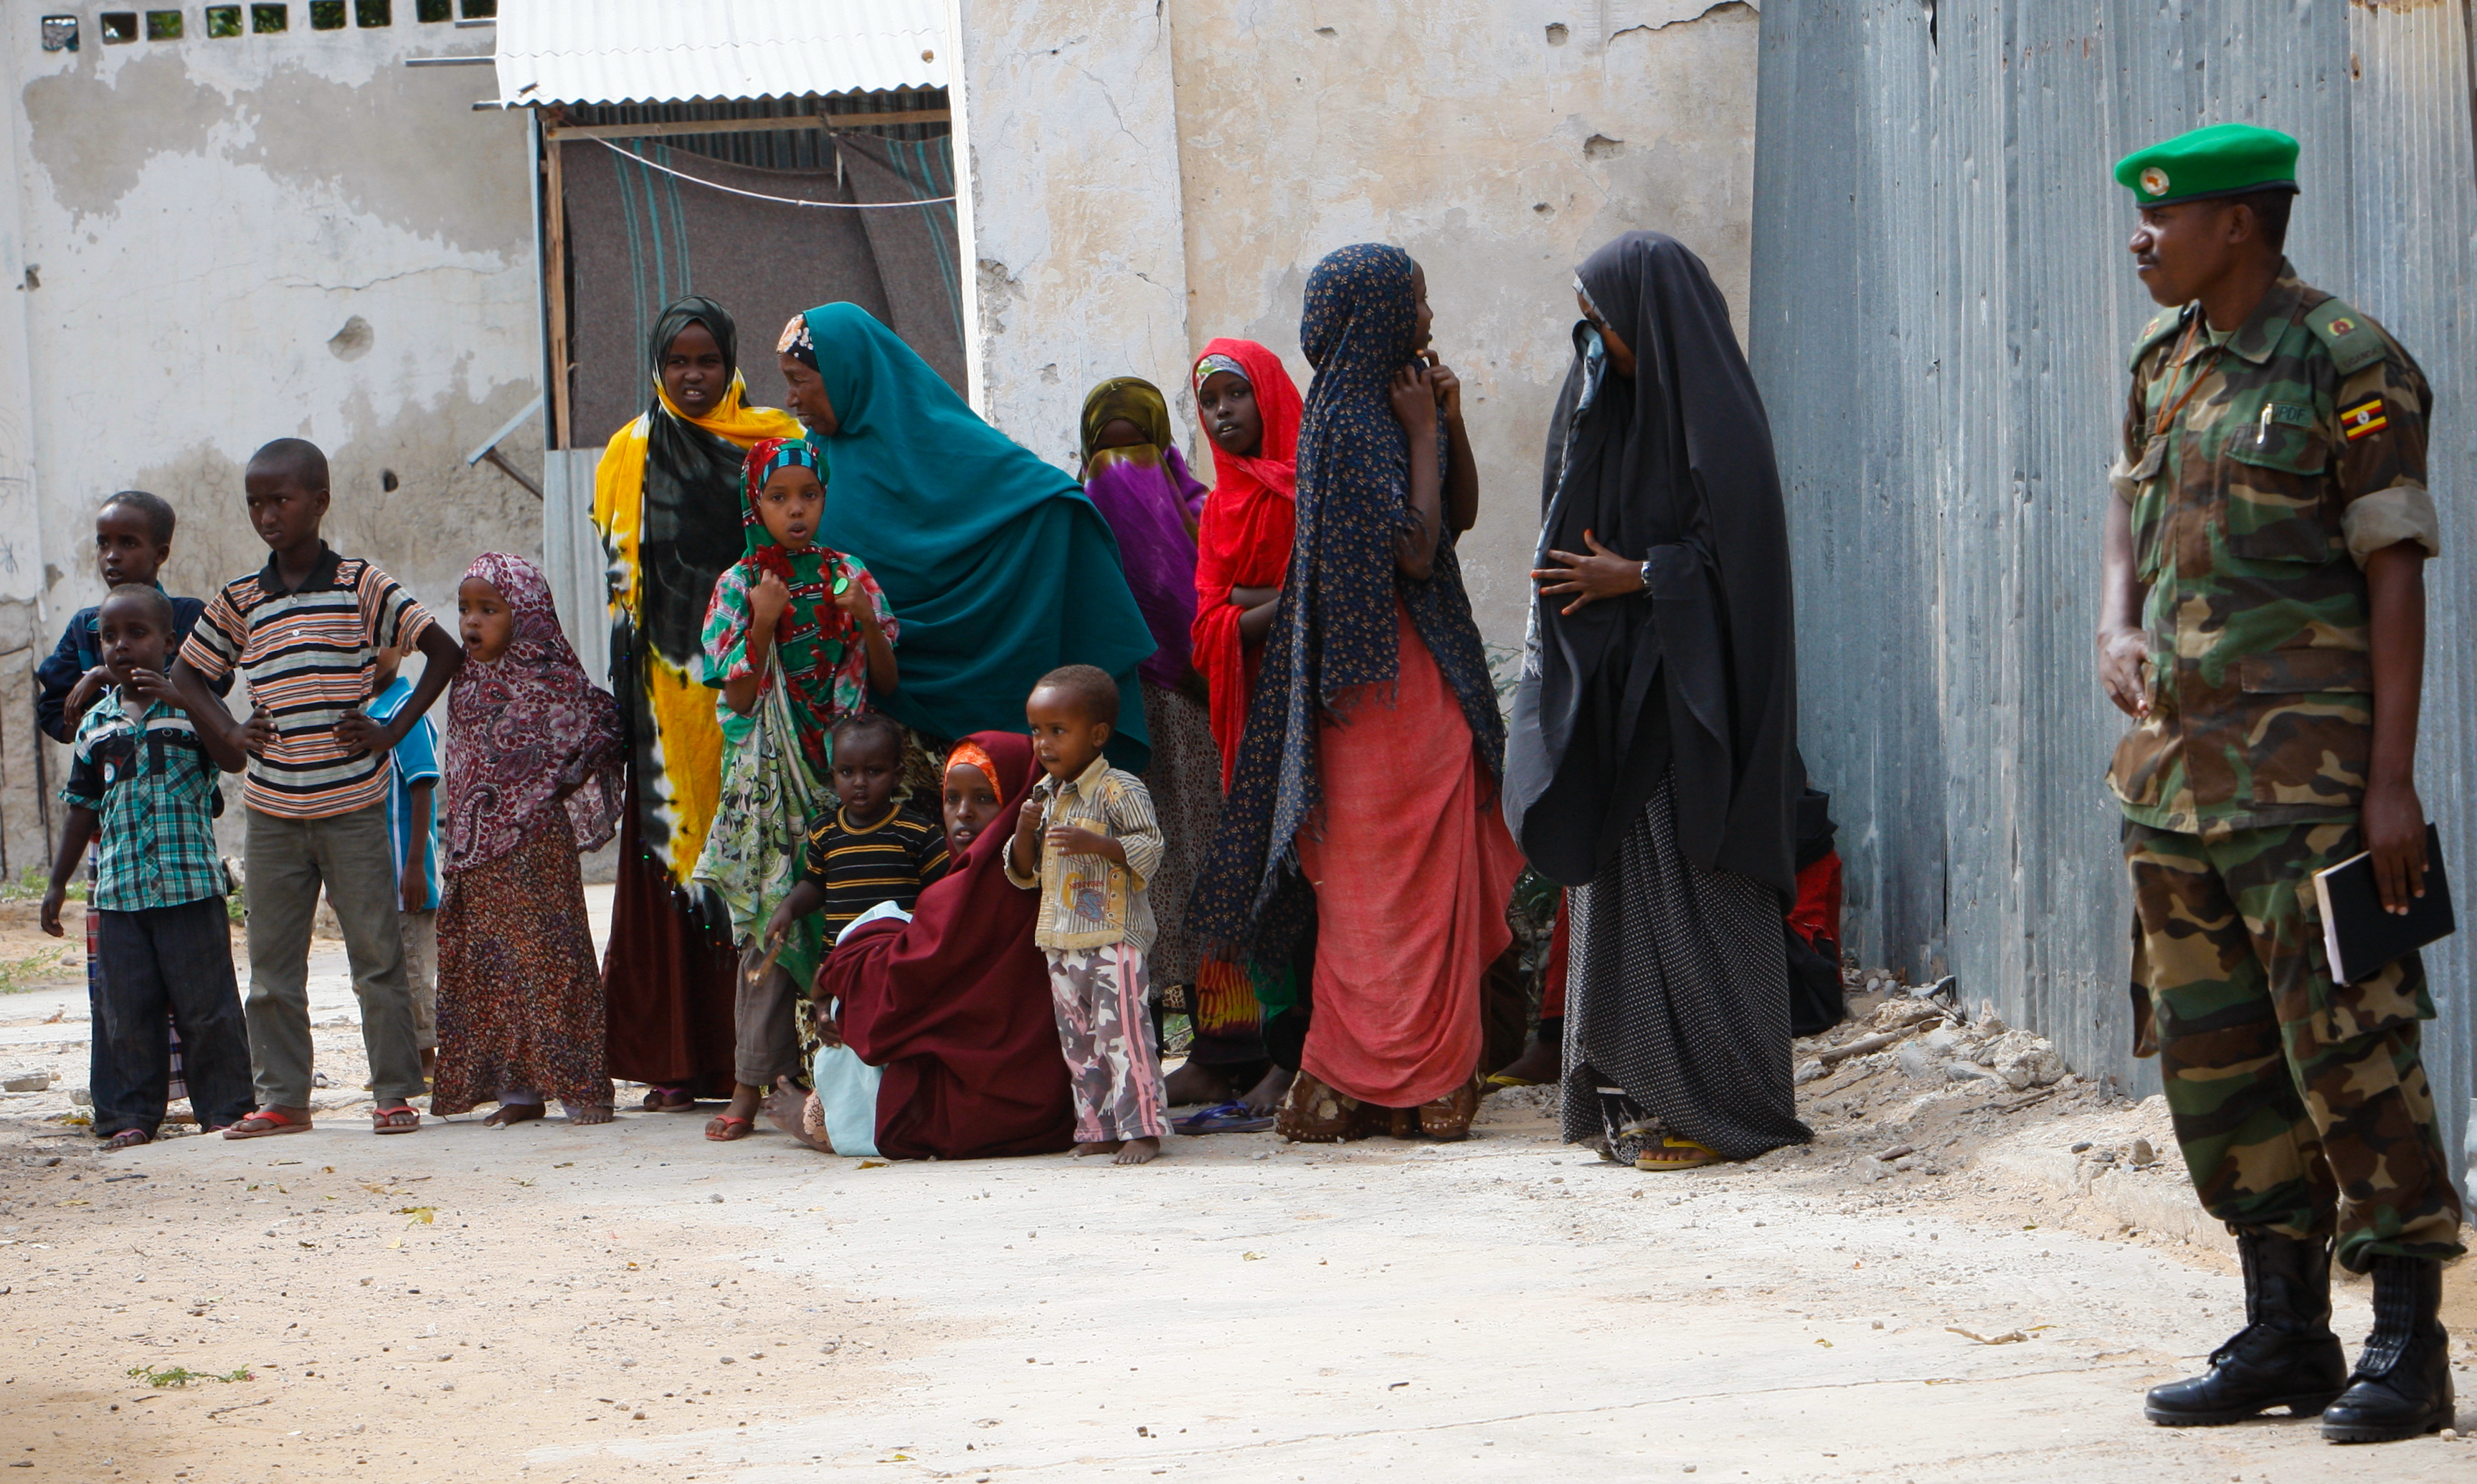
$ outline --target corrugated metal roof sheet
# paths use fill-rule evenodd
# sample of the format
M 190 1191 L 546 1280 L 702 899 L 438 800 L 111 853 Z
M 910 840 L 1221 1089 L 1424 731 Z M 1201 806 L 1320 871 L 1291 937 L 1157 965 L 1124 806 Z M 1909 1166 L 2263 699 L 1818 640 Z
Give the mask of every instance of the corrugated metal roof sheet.
M 495 65 L 503 106 L 562 103 L 686 102 L 946 87 L 948 73 L 942 0 L 500 0 Z

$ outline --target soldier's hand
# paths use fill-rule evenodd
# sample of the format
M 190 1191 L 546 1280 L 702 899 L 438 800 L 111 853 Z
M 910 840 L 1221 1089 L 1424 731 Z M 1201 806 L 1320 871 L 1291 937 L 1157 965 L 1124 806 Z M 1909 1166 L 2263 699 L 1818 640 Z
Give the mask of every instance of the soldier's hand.
M 2122 629 L 2102 632 L 2097 640 L 2099 679 L 2110 700 L 2123 712 L 2138 719 L 2146 719 L 2151 710 L 2145 674 L 2149 640 L 2141 629 Z
M 2426 821 L 2419 799 L 2411 783 L 2370 783 L 2364 798 L 2362 824 L 2365 847 L 2371 854 L 2377 891 L 2385 910 L 2405 915 L 2413 899 L 2424 896 L 2426 864 Z

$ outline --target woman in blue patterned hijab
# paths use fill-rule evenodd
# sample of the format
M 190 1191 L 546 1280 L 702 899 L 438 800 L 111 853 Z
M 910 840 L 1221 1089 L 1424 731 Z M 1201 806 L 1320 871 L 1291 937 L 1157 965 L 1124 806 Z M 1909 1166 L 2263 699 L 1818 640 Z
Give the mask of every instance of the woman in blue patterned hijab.
M 1314 924 L 1314 1019 L 1279 1127 L 1289 1138 L 1318 1142 L 1414 1127 L 1436 1138 L 1461 1138 L 1476 1104 L 1480 975 L 1510 939 L 1503 911 L 1521 862 L 1495 806 L 1505 737 L 1454 546 L 1472 514 L 1467 490 L 1448 507 L 1441 369 L 1423 359 L 1430 318 L 1423 273 L 1400 248 L 1365 243 L 1330 253 L 1310 274 L 1299 340 L 1314 370 L 1298 441 L 1296 537 L 1221 822 L 1188 911 L 1192 929 L 1264 962 L 1281 960 Z

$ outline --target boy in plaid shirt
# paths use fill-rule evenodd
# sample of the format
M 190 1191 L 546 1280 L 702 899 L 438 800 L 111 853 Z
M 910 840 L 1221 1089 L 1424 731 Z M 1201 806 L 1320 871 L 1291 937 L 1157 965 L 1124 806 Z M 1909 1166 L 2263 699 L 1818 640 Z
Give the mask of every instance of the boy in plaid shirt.
M 107 1140 L 107 1150 L 149 1143 L 160 1129 L 167 1099 L 169 1045 L 162 1031 L 167 1010 L 181 1036 L 189 1093 L 206 1128 L 224 1127 L 248 1113 L 252 1104 L 249 1053 L 231 954 L 224 880 L 212 821 L 221 803 L 216 772 L 238 770 L 243 755 L 221 732 L 195 729 L 164 675 L 176 621 L 170 601 L 156 587 L 132 583 L 113 587 L 97 612 L 97 638 L 113 684 L 86 710 L 77 730 L 70 777 L 61 796 L 70 808 L 40 915 L 45 932 L 62 936 L 61 906 L 91 836 L 97 840 L 97 869 L 88 906 L 97 919 L 103 990 L 92 1036 L 131 1095 L 126 1106 L 136 1120 Z

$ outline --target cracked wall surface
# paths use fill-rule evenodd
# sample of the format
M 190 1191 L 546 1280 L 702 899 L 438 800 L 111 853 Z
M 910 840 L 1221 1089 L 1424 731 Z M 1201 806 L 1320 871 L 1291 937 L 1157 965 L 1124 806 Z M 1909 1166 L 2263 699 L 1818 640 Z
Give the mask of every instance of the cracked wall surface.
M 993 424 L 1045 458 L 1071 467 L 1084 394 L 1100 379 L 1142 375 L 1175 397 L 1187 345 L 1187 269 L 1180 225 L 1181 195 L 1169 17 L 1165 10 L 1111 0 L 967 0 L 963 12 L 970 154 L 981 343 L 979 404 Z
M 184 41 L 101 46 L 92 26 L 79 53 L 40 51 L 37 4 L 0 0 L 0 52 L 9 62 L 5 131 L 17 175 L 0 213 L 0 282 L 13 286 L 0 324 L 0 863 L 13 875 L 30 862 L 21 821 L 38 803 L 13 646 L 21 621 L 38 657 L 71 611 L 99 596 L 90 557 L 92 509 L 114 488 L 147 487 L 172 501 L 182 521 L 165 585 L 197 596 L 266 559 L 243 514 L 239 472 L 253 449 L 275 436 L 307 436 L 328 451 L 335 480 L 330 543 L 374 560 L 451 617 L 455 581 L 483 549 L 539 555 L 541 506 L 501 471 L 463 459 L 538 391 L 539 346 L 524 118 L 471 109 L 490 88 L 488 68 L 406 68 L 406 56 L 474 50 L 472 35 L 411 24 L 408 5 L 392 28 L 207 39 L 200 26 Z M 540 467 L 538 430 L 529 424 L 500 446 L 520 469 Z
M 964 10 L 985 379 L 992 420 L 1047 456 L 1069 449 L 1082 391 L 1105 376 L 1137 373 L 1177 391 L 1191 351 L 1218 334 L 1260 339 L 1284 355 L 1305 388 L 1295 332 L 1306 272 L 1325 251 L 1364 239 L 1401 244 L 1426 266 L 1439 352 L 1461 376 L 1483 487 L 1483 515 L 1463 548 L 1474 603 L 1492 645 L 1520 643 L 1547 417 L 1570 353 L 1572 267 L 1603 241 L 1629 229 L 1666 231 L 1706 257 L 1743 334 L 1750 240 L 1757 17 L 1752 5 L 1706 0 L 1448 0 L 1414 8 L 1339 0 L 1162 0 L 1152 13 L 1071 0 L 969 0 Z M 1183 315 L 1158 292 L 1178 284 Z M 1174 240 L 1181 262 L 1153 269 Z M 1191 402 L 1177 408 L 1192 447 Z

